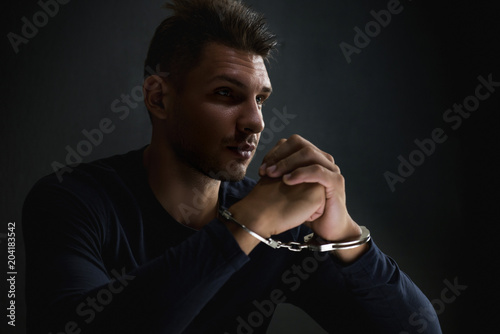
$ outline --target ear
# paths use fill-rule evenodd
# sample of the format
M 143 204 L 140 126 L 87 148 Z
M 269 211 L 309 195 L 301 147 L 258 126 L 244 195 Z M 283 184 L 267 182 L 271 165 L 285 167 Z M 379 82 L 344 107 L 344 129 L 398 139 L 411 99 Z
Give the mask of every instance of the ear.
M 143 86 L 144 101 L 147 108 L 153 117 L 160 119 L 166 119 L 167 113 L 167 109 L 166 102 L 165 98 L 169 95 L 170 91 L 170 86 L 168 82 L 160 76 L 156 75 L 151 75 L 145 79 Z

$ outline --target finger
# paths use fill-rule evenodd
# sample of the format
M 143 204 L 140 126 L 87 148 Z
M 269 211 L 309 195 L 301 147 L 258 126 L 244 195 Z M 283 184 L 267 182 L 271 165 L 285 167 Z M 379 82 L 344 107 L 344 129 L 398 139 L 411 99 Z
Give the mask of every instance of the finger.
M 309 224 L 320 218 L 324 213 L 324 205 L 322 208 L 317 210 L 314 214 L 310 216 L 308 220 L 305 222 Z
M 280 160 L 273 165 L 266 167 L 266 174 L 271 177 L 280 177 L 297 169 L 300 168 L 312 165 L 319 165 L 331 171 L 335 172 L 339 171 L 337 166 L 332 162 L 333 158 L 329 159 L 323 152 L 314 146 L 306 146 Z
M 288 140 L 283 140 L 270 151 L 263 160 L 263 164 L 259 170 L 260 175 L 267 175 L 271 177 L 280 177 L 286 173 L 290 172 L 295 169 L 310 164 L 319 164 L 331 169 L 335 162 L 331 155 L 322 151 L 314 145 L 300 136 L 298 135 L 292 135 Z
M 269 165 L 268 166 L 268 162 L 270 159 L 269 157 L 274 155 L 277 153 L 275 153 L 279 148 L 282 144 L 283 144 L 288 140 L 283 138 L 284 139 L 280 139 L 274 147 L 267 153 L 263 159 L 263 161 L 259 169 L 259 176 L 261 176 L 261 177 L 266 175 L 266 170 Z
M 338 168 L 335 164 L 337 171 L 332 171 L 320 165 L 311 165 L 305 167 L 299 168 L 290 173 L 283 176 L 283 182 L 289 186 L 305 183 L 318 183 L 325 187 L 327 198 L 329 198 L 334 190 L 344 189 L 345 185 L 345 181 Z
M 325 196 L 322 196 L 322 200 L 320 204 L 317 208 L 315 212 L 308 218 L 306 222 L 312 222 L 318 219 L 323 215 L 325 211 L 326 197 L 326 193 L 325 191 Z
M 298 135 L 293 135 L 287 139 L 281 139 L 275 147 L 271 150 L 266 155 L 262 161 L 268 165 L 266 166 L 271 166 L 275 164 L 282 159 L 294 152 L 305 146 L 313 146 L 312 144 L 300 136 Z

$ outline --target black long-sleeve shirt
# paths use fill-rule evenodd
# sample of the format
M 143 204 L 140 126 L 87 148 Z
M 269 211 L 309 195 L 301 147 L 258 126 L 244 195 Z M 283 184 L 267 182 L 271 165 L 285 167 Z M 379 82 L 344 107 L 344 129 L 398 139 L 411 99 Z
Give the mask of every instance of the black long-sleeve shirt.
M 258 245 L 248 256 L 243 253 L 225 225 L 215 219 L 198 232 L 178 223 L 162 208 L 149 187 L 142 159 L 143 149 L 74 167 L 72 173 L 64 173 L 62 182 L 53 174 L 43 178 L 34 186 L 27 198 L 23 210 L 23 229 L 26 247 L 28 333 L 239 333 L 265 333 L 277 304 L 284 302 L 293 303 L 306 311 L 329 333 L 442 333 L 432 305 L 410 279 L 401 271 L 393 260 L 381 252 L 372 240 L 368 253 L 352 264 L 345 266 L 328 254 L 305 251 L 296 253 L 283 249 L 275 250 L 263 244 Z M 220 205 L 229 207 L 248 193 L 254 185 L 253 180 L 246 179 L 237 183 L 222 183 L 219 196 Z M 275 237 L 283 241 L 302 241 L 309 230 L 302 226 Z M 186 214 L 197 208 L 186 208 Z

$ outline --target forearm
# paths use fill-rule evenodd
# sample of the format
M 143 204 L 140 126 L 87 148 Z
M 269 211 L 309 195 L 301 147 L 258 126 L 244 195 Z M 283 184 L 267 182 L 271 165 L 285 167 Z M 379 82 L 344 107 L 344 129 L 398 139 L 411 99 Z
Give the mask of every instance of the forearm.
M 333 256 L 341 262 L 345 264 L 349 264 L 354 262 L 358 259 L 369 250 L 370 243 L 368 242 L 354 248 L 342 249 L 336 250 L 331 252 Z M 357 240 L 361 237 L 361 230 L 359 226 L 353 220 L 349 218 L 350 223 L 345 226 L 347 226 L 345 230 L 342 234 L 341 240 L 335 240 L 335 242 L 345 242 Z
M 236 241 L 243 252 L 247 255 L 261 242 L 255 238 L 248 233 L 236 224 L 230 221 L 224 221 L 224 223 Z
M 400 270 L 395 262 L 380 251 L 374 243 L 370 241 L 369 249 L 356 261 L 350 264 L 345 264 L 333 256 L 319 255 L 310 257 L 317 260 L 319 265 L 317 269 L 311 276 L 291 297 L 289 301 L 303 309 L 321 325 L 327 332 L 372 333 L 415 333 L 417 329 L 422 329 L 422 333 L 435 334 L 441 334 L 440 326 L 432 306 L 428 300 L 413 282 Z M 426 316 L 435 318 L 426 324 L 426 328 L 414 326 L 413 315 L 423 311 L 427 312 Z
M 324 188 L 316 184 L 304 184 L 293 186 L 287 186 L 278 179 L 262 178 L 247 196 L 230 207 L 228 210 L 231 214 L 238 224 L 232 221 L 224 221 L 243 251 L 248 254 L 255 246 L 259 244 L 259 240 L 243 229 L 239 224 L 244 225 L 247 228 L 259 236 L 266 239 L 284 232 L 296 227 L 304 223 L 321 207 L 324 200 Z
M 194 318 L 220 288 L 248 259 L 231 239 L 224 226 L 218 222 L 213 222 L 205 229 L 200 231 L 184 242 L 166 251 L 164 255 L 126 272 L 125 279 L 118 279 L 113 284 L 111 280 L 103 281 L 103 275 L 96 274 L 98 269 L 85 270 L 86 280 L 96 287 L 89 291 L 79 290 L 68 292 L 66 286 L 75 285 L 68 280 L 78 280 L 78 272 L 73 276 L 61 272 L 62 277 L 56 279 L 63 281 L 57 287 L 52 284 L 53 291 L 50 295 L 50 300 L 40 300 L 28 306 L 32 309 L 37 309 L 37 314 L 28 321 L 37 321 L 38 330 L 59 332 L 69 325 L 81 329 L 83 333 L 107 333 L 111 331 L 125 333 L 145 332 L 152 333 L 160 332 L 179 333 L 192 322 Z M 47 279 L 54 280 L 54 273 L 49 273 L 53 267 L 48 262 L 43 272 L 33 272 L 31 268 L 27 268 L 28 274 L 40 276 L 39 280 L 32 280 L 32 284 L 28 287 L 30 292 L 44 288 Z M 76 258 L 73 266 L 92 267 L 88 262 L 78 263 Z M 39 256 L 32 254 L 35 250 L 31 244 L 27 256 Z M 113 268 L 115 272 L 123 273 L 121 268 Z
M 223 222 L 234 238 L 243 252 L 248 255 L 260 242 L 260 241 L 242 228 L 238 223 L 224 218 L 219 215 L 219 219 Z M 245 205 L 245 201 L 243 200 L 230 207 L 228 211 L 230 212 L 234 219 L 256 233 L 264 233 L 258 227 L 261 223 L 258 222 L 258 215 L 255 214 L 255 209 L 251 208 L 247 205 Z
M 398 266 L 395 261 L 381 252 L 372 241 L 370 249 L 357 261 L 349 265 L 337 264 L 343 276 L 348 287 L 360 305 L 364 309 L 378 329 L 384 332 L 390 332 L 399 333 L 403 331 L 413 332 L 416 328 L 412 326 L 411 319 L 412 313 L 425 311 L 434 318 L 428 324 L 422 333 L 441 334 L 440 325 L 434 310 L 430 302 L 420 290 Z

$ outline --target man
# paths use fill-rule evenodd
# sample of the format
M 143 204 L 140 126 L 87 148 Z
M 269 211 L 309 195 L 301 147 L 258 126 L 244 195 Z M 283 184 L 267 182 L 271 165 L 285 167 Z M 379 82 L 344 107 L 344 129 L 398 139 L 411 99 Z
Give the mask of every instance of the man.
M 263 129 L 262 106 L 273 90 L 264 64 L 276 43 L 261 17 L 239 2 L 231 0 L 175 0 L 168 6 L 174 14 L 159 25 L 151 43 L 146 62 L 146 68 L 158 68 L 158 73 L 146 76 L 144 87 L 145 104 L 151 117 L 153 131 L 150 145 L 140 150 L 79 166 L 61 182 L 52 174 L 36 184 L 25 201 L 23 223 L 26 243 L 28 327 L 29 333 L 264 333 L 278 303 L 290 302 L 303 308 L 329 332 L 398 333 L 412 329 L 412 314 L 422 308 L 434 316 L 432 305 L 391 259 L 384 255 L 373 242 L 362 242 L 360 227 L 348 215 L 345 203 L 344 180 L 332 157 L 298 135 L 280 141 L 265 157 L 259 171 L 261 178 L 257 183 L 244 177 Z M 310 230 L 305 223 L 322 239 L 338 243 L 361 240 L 357 247 L 323 253 L 272 248 L 260 242 L 259 238 L 302 243 Z M 438 321 L 426 325 L 427 333 L 440 333 Z

